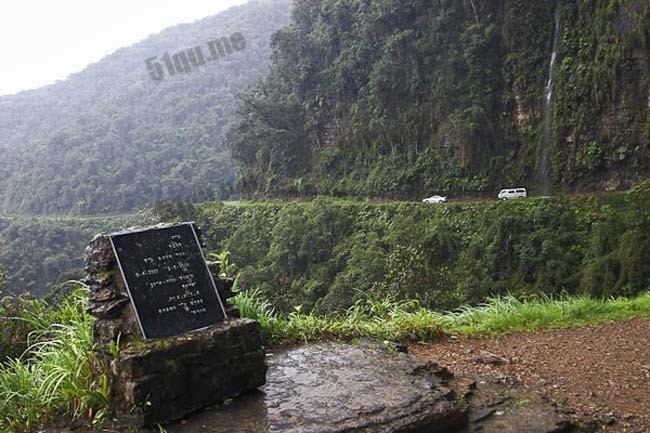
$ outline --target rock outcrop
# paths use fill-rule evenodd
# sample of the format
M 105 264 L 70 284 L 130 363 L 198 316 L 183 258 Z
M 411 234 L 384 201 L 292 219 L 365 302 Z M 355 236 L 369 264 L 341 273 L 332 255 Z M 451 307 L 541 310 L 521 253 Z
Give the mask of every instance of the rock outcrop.
M 272 359 L 265 389 L 269 432 L 299 433 L 303 432 L 322 433 L 355 432 L 379 433 L 416 432 L 425 431 L 430 433 L 445 432 L 464 424 L 467 418 L 466 410 L 459 404 L 454 391 L 446 387 L 444 381 L 448 371 L 436 365 L 420 362 L 409 355 L 354 346 L 327 343 L 299 348 Z
M 432 433 L 439 432 L 472 433 L 584 433 L 591 430 L 578 426 L 573 418 L 559 411 L 549 403 L 531 395 L 513 385 L 467 377 L 456 377 L 445 368 L 435 363 L 427 363 L 407 354 L 378 349 L 381 345 L 358 346 L 325 343 L 305 346 L 268 357 L 267 383 L 261 392 L 237 400 L 231 405 L 220 407 L 187 419 L 180 425 L 166 427 L 170 433 Z
M 300 347 L 268 358 L 269 370 L 263 392 L 238 401 L 232 405 L 188 419 L 184 425 L 167 427 L 169 432 L 258 433 L 432 433 L 453 431 L 466 425 L 468 418 L 466 406 L 457 397 L 455 391 L 446 386 L 446 379 L 451 376 L 447 370 L 435 364 L 420 362 L 410 355 L 387 350 L 330 343 Z

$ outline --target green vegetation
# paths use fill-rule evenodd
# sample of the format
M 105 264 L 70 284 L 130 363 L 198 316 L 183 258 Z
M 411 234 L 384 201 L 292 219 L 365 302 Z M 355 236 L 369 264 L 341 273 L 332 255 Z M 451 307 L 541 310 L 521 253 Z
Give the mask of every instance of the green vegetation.
M 474 337 L 489 335 L 498 335 L 519 331 L 533 331 L 543 329 L 590 325 L 636 317 L 650 318 L 650 291 L 634 299 L 622 298 L 599 300 L 586 297 L 573 297 L 564 295 L 556 297 L 540 297 L 522 301 L 510 296 L 489 299 L 487 303 L 475 307 L 465 306 L 453 312 L 441 313 L 422 308 L 417 301 L 396 301 L 390 298 L 377 299 L 369 297 L 358 301 L 342 315 L 327 316 L 304 313 L 299 308 L 287 315 L 277 314 L 268 302 L 262 299 L 258 291 L 240 294 L 233 300 L 244 316 L 259 320 L 268 341 L 277 344 L 327 339 L 350 340 L 358 338 L 369 338 L 402 342 L 429 340 L 443 334 L 456 334 Z
M 38 317 L 42 317 L 43 323 L 48 321 L 51 317 L 51 309 L 48 304 L 44 299 L 38 299 L 30 298 L 26 295 L 16 296 L 9 296 L 0 291 L 0 362 L 10 358 L 17 358 L 25 352 L 28 348 L 28 337 L 30 333 L 37 330 L 36 323 L 28 318 Z
M 562 2 L 561 13 L 563 20 L 556 78 L 552 158 L 554 163 L 562 168 L 554 173 L 555 183 L 584 184 L 600 178 L 608 179 L 609 183 L 625 182 L 624 178 L 649 170 L 650 140 L 650 107 L 647 100 L 650 95 L 650 4 L 646 1 L 602 1 L 587 2 Z M 613 171 L 622 175 L 612 177 Z
M 237 107 L 236 94 L 268 73 L 271 34 L 288 22 L 290 0 L 263 0 L 232 8 L 217 15 L 188 24 L 177 25 L 134 45 L 119 50 L 64 81 L 38 89 L 0 98 L 0 213 L 79 214 L 113 213 L 141 209 L 166 199 L 186 199 L 203 200 L 227 197 L 233 193 L 234 169 L 225 146 L 225 134 Z M 184 48 L 199 46 L 239 31 L 246 39 L 246 49 L 192 72 L 156 81 L 150 79 L 145 60 L 153 56 L 161 57 L 166 51 L 172 54 Z
M 14 305 L 5 298 L 0 306 L 0 316 L 3 320 L 0 347 L 19 339 L 28 339 L 28 349 L 19 357 L 1 358 L 0 377 L 0 431 L 31 431 L 57 416 L 64 415 L 69 419 L 84 417 L 101 421 L 108 401 L 108 388 L 107 377 L 101 373 L 103 368 L 93 352 L 92 317 L 86 313 L 87 296 L 85 289 L 77 289 L 55 308 L 42 301 L 29 301 L 21 298 L 13 300 Z M 24 322 L 28 325 L 23 327 L 10 326 L 11 322 Z M 10 336 L 7 329 L 17 333 Z
M 15 294 L 30 293 L 36 296 L 43 296 L 51 292 L 54 287 L 68 280 L 81 278 L 83 274 L 85 248 L 94 235 L 103 232 L 107 232 L 140 223 L 146 224 L 154 221 L 148 213 L 142 212 L 137 214 L 95 217 L 48 217 L 0 216 L 0 261 L 7 271 L 6 292 Z
M 556 297 L 542 297 L 528 301 L 523 301 L 511 296 L 492 299 L 486 304 L 475 308 L 465 307 L 445 317 L 445 329 L 451 332 L 469 336 L 498 335 L 518 331 L 531 331 L 549 328 L 557 328 L 590 325 L 636 317 L 650 318 L 650 292 L 646 292 L 635 298 L 626 298 L 594 299 L 586 296 L 572 297 L 563 295 Z
M 238 182 L 243 194 L 282 197 L 317 194 L 405 198 L 421 197 L 435 192 L 483 194 L 510 184 L 538 185 L 543 123 L 542 102 L 550 64 L 555 1 L 533 2 L 522 0 L 466 2 L 451 0 L 432 1 L 297 0 L 294 5 L 292 24 L 273 35 L 273 61 L 270 77 L 244 94 L 238 121 L 230 131 L 228 143 L 239 166 Z M 650 4 L 645 0 L 601 0 L 586 2 L 560 2 L 560 32 L 549 150 L 552 186 L 558 191 L 595 190 L 604 187 L 622 189 L 644 177 L 650 167 L 650 108 L 647 101 L 650 90 Z
M 370 204 L 360 201 L 319 198 L 311 201 L 271 201 L 228 205 L 219 202 L 196 205 L 182 204 L 158 209 L 165 220 L 195 220 L 203 230 L 206 244 L 215 251 L 228 250 L 240 270 L 239 287 L 243 290 L 256 289 L 281 312 L 287 313 L 300 304 L 304 312 L 343 313 L 366 293 L 376 298 L 391 297 L 397 300 L 417 300 L 424 307 L 436 310 L 449 310 L 465 304 L 478 304 L 490 297 L 512 294 L 518 297 L 539 294 L 556 295 L 564 293 L 597 297 L 633 296 L 650 288 L 650 180 L 625 193 L 502 202 L 454 203 L 437 206 L 409 203 Z

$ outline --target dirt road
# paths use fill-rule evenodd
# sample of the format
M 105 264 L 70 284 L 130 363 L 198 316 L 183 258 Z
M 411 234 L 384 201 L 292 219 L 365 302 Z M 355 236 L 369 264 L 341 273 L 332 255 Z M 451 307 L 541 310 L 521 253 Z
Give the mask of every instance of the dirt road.
M 506 336 L 474 339 L 447 337 L 436 343 L 411 345 L 409 352 L 445 365 L 456 374 L 489 377 L 516 384 L 550 400 L 561 409 L 592 419 L 599 420 L 599 431 L 617 433 L 650 433 L 650 319 L 634 319 L 591 327 L 541 331 L 534 333 L 519 333 Z

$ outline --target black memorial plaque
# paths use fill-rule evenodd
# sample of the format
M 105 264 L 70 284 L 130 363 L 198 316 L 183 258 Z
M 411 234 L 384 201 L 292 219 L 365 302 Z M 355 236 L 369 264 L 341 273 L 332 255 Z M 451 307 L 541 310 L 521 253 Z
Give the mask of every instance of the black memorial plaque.
M 202 328 L 222 321 L 226 318 L 225 311 L 206 263 L 194 227 L 190 222 L 166 227 L 114 234 L 110 236 L 114 251 L 143 334 L 144 339 L 176 335 L 188 331 Z

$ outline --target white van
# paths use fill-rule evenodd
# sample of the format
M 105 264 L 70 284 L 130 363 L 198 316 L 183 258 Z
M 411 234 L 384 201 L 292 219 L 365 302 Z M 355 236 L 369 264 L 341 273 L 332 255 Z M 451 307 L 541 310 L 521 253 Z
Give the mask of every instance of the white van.
M 500 191 L 498 195 L 498 199 L 503 200 L 515 199 L 520 198 L 527 198 L 527 192 L 525 188 L 507 188 Z

